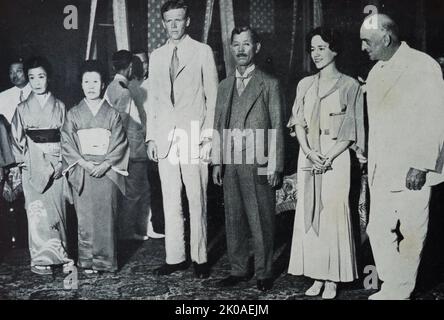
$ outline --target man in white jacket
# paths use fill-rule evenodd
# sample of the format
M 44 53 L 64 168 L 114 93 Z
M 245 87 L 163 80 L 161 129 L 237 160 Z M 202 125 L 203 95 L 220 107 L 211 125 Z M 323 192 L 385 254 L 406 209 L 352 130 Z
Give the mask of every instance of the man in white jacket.
M 428 55 L 411 48 L 404 42 L 400 42 L 398 27 L 388 15 L 378 14 L 366 18 L 361 28 L 362 50 L 367 52 L 371 60 L 378 61 L 369 74 L 366 85 L 368 105 L 369 131 L 368 154 L 369 181 L 371 198 L 368 231 L 379 278 L 383 281 L 381 290 L 369 299 L 409 299 L 415 287 L 416 277 L 425 238 L 427 234 L 431 186 L 442 181 L 443 154 L 444 88 L 440 66 Z
M 182 0 L 165 2 L 161 10 L 163 24 L 169 35 L 169 39 L 166 44 L 152 52 L 150 58 L 147 121 L 147 130 L 148 154 L 151 160 L 158 161 L 164 203 L 166 263 L 155 271 L 160 275 L 166 275 L 187 268 L 184 232 L 183 210 L 181 196 L 184 184 L 189 206 L 191 259 L 194 263 L 196 277 L 201 278 L 208 277 L 207 258 L 207 231 L 206 214 L 208 171 L 208 162 L 210 158 L 211 142 L 218 83 L 218 77 L 212 50 L 209 46 L 196 41 L 186 34 L 186 29 L 190 23 L 187 6 Z

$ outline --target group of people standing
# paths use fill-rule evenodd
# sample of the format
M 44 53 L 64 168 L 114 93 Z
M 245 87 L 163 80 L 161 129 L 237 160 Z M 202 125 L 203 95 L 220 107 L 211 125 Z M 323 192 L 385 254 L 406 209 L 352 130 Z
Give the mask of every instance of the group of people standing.
M 66 253 L 65 196 L 73 202 L 78 216 L 79 256 L 77 265 L 89 273 L 117 270 L 116 231 L 126 232 L 118 216 L 129 215 L 129 221 L 145 221 L 149 183 L 139 178 L 146 175 L 146 157 L 158 163 L 164 206 L 166 263 L 154 270 L 159 277 L 189 268 L 186 250 L 182 196 L 187 196 L 190 218 L 190 252 L 196 278 L 207 278 L 210 274 L 207 258 L 207 189 L 210 164 L 214 185 L 223 186 L 228 259 L 231 266 L 230 275 L 219 282 L 220 287 L 234 286 L 253 277 L 249 270 L 250 242 L 252 247 L 257 288 L 265 292 L 273 287 L 273 251 L 275 232 L 275 191 L 282 183 L 284 164 L 285 105 L 279 81 L 259 68 L 254 61 L 262 45 L 255 31 L 247 26 L 234 28 L 231 37 L 231 47 L 237 70 L 220 83 L 211 48 L 192 39 L 185 31 L 191 22 L 186 4 L 181 0 L 172 0 L 162 5 L 161 16 L 170 40 L 151 54 L 147 82 L 148 102 L 142 108 L 130 86 L 134 56 L 124 49 L 112 55 L 116 76 L 103 95 L 105 84 L 103 71 L 97 61 L 86 61 L 81 69 L 81 83 L 85 98 L 69 110 L 47 90 L 52 69 L 44 58 L 33 58 L 24 63 L 24 74 L 29 80 L 31 93 L 18 104 L 11 122 L 12 140 L 1 144 L 13 150 L 1 150 L 2 167 L 15 163 L 21 171 L 28 219 L 32 272 L 50 274 L 52 265 L 63 265 L 66 270 L 74 263 Z M 427 228 L 430 187 L 442 181 L 444 131 L 440 126 L 444 117 L 444 84 L 440 67 L 433 59 L 400 41 L 398 27 L 388 15 L 377 14 L 366 18 L 361 29 L 362 48 L 376 63 L 364 85 L 339 71 L 335 63 L 343 48 L 338 31 L 325 27 L 316 28 L 307 37 L 309 52 L 318 72 L 301 80 L 297 86 L 296 99 L 287 126 L 300 144 L 297 175 L 298 196 L 288 273 L 310 277 L 315 281 L 305 294 L 330 299 L 336 298 L 338 283 L 355 281 L 358 275 L 349 200 L 351 173 L 350 149 L 364 165 L 368 165 L 371 202 L 368 232 L 379 277 L 383 282 L 382 288 L 370 299 L 408 299 L 413 291 Z M 364 127 L 365 93 L 368 108 L 369 130 Z M 133 231 L 129 233 L 143 235 L 146 231 Z

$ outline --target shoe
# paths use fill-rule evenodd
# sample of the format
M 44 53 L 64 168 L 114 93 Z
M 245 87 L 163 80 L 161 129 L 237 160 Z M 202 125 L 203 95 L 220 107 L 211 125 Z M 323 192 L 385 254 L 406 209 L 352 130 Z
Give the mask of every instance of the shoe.
M 337 284 L 334 282 L 328 281 L 325 283 L 325 287 L 322 295 L 322 299 L 333 299 L 336 297 L 337 291 Z
M 206 263 L 199 264 L 194 262 L 193 264 L 194 266 L 194 273 L 196 278 L 200 279 L 204 279 L 208 278 L 210 273 L 209 270 L 208 264 Z
M 99 272 L 98 270 L 90 269 L 84 269 L 84 273 L 88 275 L 94 274 L 98 274 Z
M 188 267 L 188 263 L 185 261 L 177 264 L 165 264 L 155 270 L 154 273 L 157 275 L 162 275 L 160 276 L 172 274 L 177 271 L 186 270 Z
M 160 239 L 165 238 L 165 236 L 164 234 L 156 233 L 154 230 L 151 220 L 151 213 L 150 211 L 148 226 L 147 235 L 149 238 L 156 239 Z
M 219 281 L 218 284 L 219 287 L 232 287 L 242 282 L 247 282 L 249 281 L 251 277 L 247 276 L 236 276 L 230 275 L 230 276 Z
M 319 295 L 321 291 L 323 286 L 324 286 L 324 282 L 323 281 L 319 281 L 315 280 L 313 284 L 305 293 L 306 296 L 314 297 Z
M 267 291 L 271 289 L 273 285 L 273 280 L 270 278 L 266 279 L 263 279 L 257 280 L 257 289 L 263 292 Z
M 146 235 L 144 236 L 138 234 L 134 234 L 131 239 L 133 240 L 140 241 L 145 241 L 149 239 L 149 236 Z
M 51 266 L 42 266 L 34 265 L 36 266 L 31 266 L 31 272 L 36 273 L 34 274 L 45 275 L 52 275 L 53 273 Z
M 73 272 L 74 262 L 72 261 L 68 262 L 63 264 L 63 273 L 65 274 L 69 274 L 72 270 Z

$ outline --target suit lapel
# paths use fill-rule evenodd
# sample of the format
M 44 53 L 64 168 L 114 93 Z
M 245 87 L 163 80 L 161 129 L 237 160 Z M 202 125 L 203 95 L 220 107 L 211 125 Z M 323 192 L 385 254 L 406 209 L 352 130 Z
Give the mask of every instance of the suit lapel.
M 253 73 L 252 77 L 247 86 L 244 92 L 246 96 L 242 96 L 241 99 L 246 99 L 247 103 L 247 107 L 244 120 L 246 120 L 251 109 L 262 92 L 263 88 L 263 80 L 262 75 L 260 70 L 256 69 Z
M 224 95 L 228 98 L 224 100 L 223 114 L 220 116 L 224 117 L 222 119 L 224 126 L 224 128 L 228 128 L 229 124 L 229 119 L 230 121 L 232 103 L 234 91 L 235 89 L 236 79 L 234 76 L 230 76 L 230 78 L 226 89 L 228 94 Z
M 181 52 L 181 54 L 179 60 L 179 67 L 175 77 L 176 78 L 176 80 L 179 75 L 190 62 L 196 54 L 196 52 L 193 47 L 193 44 L 190 37 L 188 36 L 183 40 L 184 42 L 182 48 L 180 48 Z

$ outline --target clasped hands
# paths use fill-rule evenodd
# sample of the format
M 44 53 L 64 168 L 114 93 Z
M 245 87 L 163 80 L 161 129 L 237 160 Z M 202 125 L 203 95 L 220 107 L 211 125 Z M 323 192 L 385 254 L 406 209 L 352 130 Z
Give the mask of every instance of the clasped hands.
M 332 159 L 316 151 L 312 150 L 308 152 L 306 156 L 313 164 L 312 168 L 310 168 L 313 174 L 317 175 L 318 174 L 323 174 L 328 171 L 333 169 L 332 168 Z
M 79 165 L 87 171 L 90 175 L 91 176 L 95 178 L 99 178 L 103 177 L 106 173 L 111 167 L 111 166 L 108 162 L 104 161 L 102 163 L 98 164 L 88 161 L 81 161 L 80 163 L 79 161 Z

